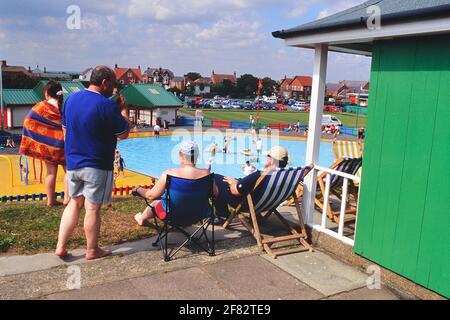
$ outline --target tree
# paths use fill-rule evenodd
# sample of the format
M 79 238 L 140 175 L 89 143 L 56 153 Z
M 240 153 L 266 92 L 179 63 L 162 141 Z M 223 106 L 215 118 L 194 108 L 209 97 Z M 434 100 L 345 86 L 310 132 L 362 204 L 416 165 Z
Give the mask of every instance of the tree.
M 196 72 L 190 72 L 185 75 L 186 80 L 189 81 L 193 82 L 200 78 L 201 78 L 201 74 Z
M 234 96 L 236 91 L 236 87 L 233 83 L 233 82 L 227 79 L 226 78 L 223 82 L 212 86 L 211 90 L 213 95 L 228 96 Z
M 279 90 L 279 84 L 274 80 L 268 77 L 266 77 L 262 79 L 262 81 L 263 87 L 261 91 L 261 95 L 271 96 L 275 93 L 276 94 Z
M 245 74 L 238 78 L 237 80 L 237 84 L 236 95 L 241 98 L 246 98 L 253 97 L 257 94 L 258 88 L 258 78 L 257 78 L 250 74 Z

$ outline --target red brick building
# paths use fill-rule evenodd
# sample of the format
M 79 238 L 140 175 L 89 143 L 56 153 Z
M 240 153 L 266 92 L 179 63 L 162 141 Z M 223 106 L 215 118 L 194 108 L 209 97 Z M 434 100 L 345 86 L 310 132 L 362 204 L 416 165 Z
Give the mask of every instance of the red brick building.
M 281 79 L 280 87 L 280 91 L 279 95 L 283 97 L 286 97 L 290 98 L 292 94 L 289 85 L 290 87 L 290 84 L 293 80 L 293 78 L 287 78 L 287 76 L 285 76 L 285 77 L 282 81 Z
M 185 90 L 186 84 L 185 78 L 183 77 L 174 77 L 174 78 L 170 80 L 169 88 L 176 88 L 181 91 Z
M 306 100 L 310 100 L 312 85 L 312 77 L 308 76 L 296 76 L 293 78 L 289 78 L 285 77 L 281 82 L 280 87 L 280 95 L 289 98 L 299 99 Z
M 117 81 L 121 84 L 125 86 L 129 84 L 139 83 L 143 83 L 143 79 L 140 67 L 139 65 L 138 68 L 119 68 L 117 64 L 116 63 L 114 71 L 116 75 Z
M 228 80 L 235 84 L 237 83 L 237 79 L 236 72 L 233 72 L 235 73 L 231 75 L 225 74 L 216 74 L 213 69 L 211 77 L 211 83 L 215 85 L 218 84 L 222 83 L 226 80 Z

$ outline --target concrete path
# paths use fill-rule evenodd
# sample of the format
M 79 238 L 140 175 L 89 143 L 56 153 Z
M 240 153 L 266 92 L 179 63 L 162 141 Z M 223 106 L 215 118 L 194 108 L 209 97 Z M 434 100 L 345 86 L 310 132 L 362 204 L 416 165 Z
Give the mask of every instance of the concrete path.
M 279 268 L 268 259 L 258 256 L 251 256 L 230 261 L 209 265 L 196 267 L 122 281 L 113 282 L 107 284 L 49 295 L 41 298 L 52 300 L 99 300 L 108 299 L 115 300 L 120 299 L 181 300 L 306 300 L 329 299 L 400 299 L 397 295 L 389 289 L 385 287 L 379 290 L 370 290 L 360 285 L 346 286 L 339 281 L 335 286 L 332 279 L 343 279 L 337 272 L 349 268 L 334 261 L 332 265 L 335 271 L 324 272 L 324 279 L 308 279 L 308 284 Z M 351 272 L 347 269 L 346 277 L 355 276 L 358 280 L 362 276 L 356 271 Z M 318 261 L 328 261 L 320 252 Z M 328 280 L 330 284 L 324 285 Z
M 32 256 L 6 257 L 0 258 L 0 299 L 181 299 L 206 300 L 240 300 L 245 299 L 260 300 L 365 299 L 394 299 L 407 298 L 384 286 L 378 290 L 369 290 L 366 286 L 367 275 L 319 251 L 283 256 L 275 260 L 262 253 L 252 236 L 241 226 L 232 225 L 229 230 L 216 229 L 216 256 L 211 257 L 203 253 L 192 252 L 189 248 L 180 251 L 174 260 L 168 263 L 162 260 L 161 253 L 151 246 L 154 238 L 112 247 L 114 255 L 103 259 L 88 262 L 84 260 L 84 250 L 74 250 L 71 258 L 64 261 L 49 253 Z M 268 226 L 261 229 L 270 233 L 280 229 L 279 223 L 270 219 Z M 81 289 L 71 291 L 74 278 L 78 273 Z M 169 243 L 180 242 L 180 235 L 175 234 L 169 239 Z M 293 219 L 291 210 L 282 208 L 286 218 Z

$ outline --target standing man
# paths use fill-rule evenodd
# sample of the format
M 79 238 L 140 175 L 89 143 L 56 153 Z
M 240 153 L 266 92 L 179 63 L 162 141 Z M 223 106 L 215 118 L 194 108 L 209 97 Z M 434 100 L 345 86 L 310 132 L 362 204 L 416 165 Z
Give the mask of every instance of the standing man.
M 68 253 L 66 246 L 69 239 L 78 223 L 81 210 L 84 206 L 86 212 L 84 222 L 84 227 L 87 243 L 86 259 L 91 260 L 111 255 L 110 251 L 101 249 L 98 245 L 98 240 L 100 229 L 100 213 L 101 205 L 110 202 L 113 184 L 113 171 L 114 155 L 118 139 L 126 139 L 129 133 L 130 125 L 128 110 L 122 96 L 118 98 L 117 103 L 110 99 L 117 83 L 114 71 L 107 66 L 98 66 L 93 70 L 89 88 L 71 95 L 66 101 L 64 106 L 62 123 L 65 137 L 65 145 L 70 202 L 64 211 L 61 221 L 57 247 L 55 252 L 56 256 L 65 257 Z

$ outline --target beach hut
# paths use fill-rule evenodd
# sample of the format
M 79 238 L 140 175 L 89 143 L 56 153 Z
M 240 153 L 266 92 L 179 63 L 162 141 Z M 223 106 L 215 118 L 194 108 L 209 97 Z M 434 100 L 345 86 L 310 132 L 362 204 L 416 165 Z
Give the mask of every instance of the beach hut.
M 450 0 L 426 0 L 420 1 L 398 0 L 371 0 L 349 9 L 316 21 L 286 30 L 274 31 L 273 36 L 284 40 L 288 46 L 314 49 L 315 54 L 313 81 L 306 163 L 317 163 L 320 143 L 320 129 L 325 89 L 328 51 L 333 51 L 368 56 L 372 57 L 367 133 L 365 145 L 355 241 L 348 241 L 341 233 L 334 236 L 354 246 L 355 253 L 444 296 L 450 297 L 450 114 Z M 316 174 L 306 181 L 303 205 L 308 223 L 317 229 L 325 232 L 324 227 L 313 225 L 312 218 Z
M 20 128 L 23 126 L 23 122 L 26 116 L 33 106 L 44 99 L 43 89 L 48 82 L 47 80 L 42 80 L 32 89 L 3 89 L 3 103 L 5 107 L 5 111 L 6 115 L 5 120 L 5 127 L 10 128 Z M 59 81 L 59 82 L 63 88 L 63 92 L 65 100 L 70 94 L 86 89 L 81 82 L 65 81 Z
M 149 126 L 154 126 L 158 118 L 160 119 L 162 124 L 166 121 L 170 124 L 174 125 L 177 117 L 177 110 L 183 107 L 183 102 L 170 92 L 166 91 L 162 86 L 151 84 L 131 84 L 121 90 L 120 94 L 124 96 L 130 109 L 130 119 L 136 124 L 144 123 Z

